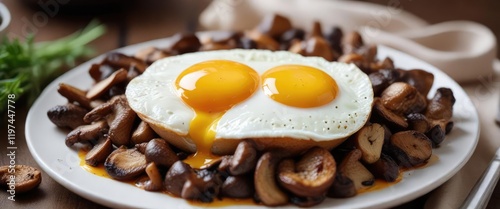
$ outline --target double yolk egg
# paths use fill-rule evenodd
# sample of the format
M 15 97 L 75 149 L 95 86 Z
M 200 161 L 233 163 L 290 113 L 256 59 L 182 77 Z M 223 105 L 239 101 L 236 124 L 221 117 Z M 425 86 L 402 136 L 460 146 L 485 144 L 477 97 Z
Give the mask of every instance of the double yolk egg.
M 368 77 L 355 66 L 341 63 L 333 63 L 317 57 L 305 57 L 287 52 L 273 52 L 261 50 L 229 50 L 225 51 L 200 52 L 167 58 L 157 61 L 140 76 L 131 81 L 127 87 L 126 95 L 130 105 L 146 121 L 153 121 L 164 129 L 193 142 L 196 153 L 184 161 L 194 167 L 200 167 L 218 157 L 211 154 L 211 150 L 214 140 L 221 139 L 270 138 L 293 138 L 299 140 L 327 141 L 346 137 L 361 128 L 366 121 L 370 112 L 373 99 L 373 92 Z

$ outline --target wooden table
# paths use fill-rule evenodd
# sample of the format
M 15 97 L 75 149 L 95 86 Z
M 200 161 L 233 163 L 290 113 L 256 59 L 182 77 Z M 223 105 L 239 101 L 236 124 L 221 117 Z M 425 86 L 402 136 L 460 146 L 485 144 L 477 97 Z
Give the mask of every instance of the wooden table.
M 92 8 L 84 8 L 77 11 L 73 9 L 67 9 L 54 12 L 55 8 L 49 13 L 40 7 L 27 5 L 18 0 L 3 0 L 12 13 L 11 35 L 22 37 L 29 31 L 36 33 L 36 41 L 50 40 L 65 36 L 83 27 L 92 19 L 97 18 L 108 26 L 108 32 L 92 44 L 99 54 L 122 46 L 159 38 L 167 37 L 181 31 L 195 30 L 194 24 L 197 20 L 197 14 L 211 1 L 207 0 L 184 0 L 156 1 L 152 0 L 134 1 L 110 8 L 102 7 L 104 11 L 96 11 Z M 500 2 L 487 0 L 468 1 L 464 0 L 455 1 L 451 0 L 436 1 L 428 0 L 413 1 L 409 0 L 400 0 L 403 9 L 415 14 L 432 23 L 449 20 L 462 19 L 477 21 L 491 28 L 498 37 L 500 33 Z M 43 180 L 39 188 L 29 193 L 16 196 L 16 202 L 8 201 L 6 192 L 0 192 L 0 208 L 12 208 L 16 207 L 31 208 L 106 208 L 74 194 L 51 179 L 46 173 L 42 173 Z M 27 148 L 24 135 L 24 125 L 28 108 L 20 106 L 16 110 L 16 140 L 18 148 L 16 158 L 17 164 L 24 164 L 39 168 Z M 9 164 L 6 155 L 7 141 L 2 137 L 0 144 L 0 165 Z M 422 208 L 426 195 L 417 199 L 397 208 Z M 488 208 L 497 208 L 500 203 L 500 188 L 496 188 Z M 388 4 L 388 0 L 368 0 L 373 3 Z M 36 20 L 43 12 L 48 17 L 46 21 Z M 7 126 L 2 122 L 0 133 L 7 133 Z M 5 116 L 1 121 L 6 121 Z

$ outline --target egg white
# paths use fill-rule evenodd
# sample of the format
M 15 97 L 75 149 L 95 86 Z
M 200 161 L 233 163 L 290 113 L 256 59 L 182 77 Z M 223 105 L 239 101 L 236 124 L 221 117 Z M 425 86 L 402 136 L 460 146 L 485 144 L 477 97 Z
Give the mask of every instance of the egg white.
M 352 64 L 330 62 L 318 57 L 304 57 L 300 55 L 284 51 L 273 52 L 265 50 L 248 50 L 234 49 L 226 50 L 191 53 L 162 59 L 154 63 L 141 75 L 132 80 L 127 86 L 126 95 L 130 105 L 133 110 L 154 120 L 170 130 L 182 136 L 188 136 L 191 121 L 195 115 L 194 110 L 183 102 L 175 88 L 175 80 L 180 73 L 192 65 L 206 60 L 223 59 L 231 60 L 245 64 L 251 67 L 261 75 L 271 68 L 286 64 L 295 64 L 311 66 L 322 70 L 335 79 L 339 88 L 339 93 L 333 101 L 323 106 L 310 108 L 300 108 L 288 106 L 275 101 L 263 93 L 261 84 L 254 94 L 242 102 L 234 106 L 225 113 L 217 124 L 216 133 L 216 139 L 235 139 L 272 137 L 288 137 L 298 139 L 311 139 L 317 141 L 326 141 L 349 136 L 361 128 L 367 121 L 371 110 L 373 99 L 373 91 L 368 76 Z

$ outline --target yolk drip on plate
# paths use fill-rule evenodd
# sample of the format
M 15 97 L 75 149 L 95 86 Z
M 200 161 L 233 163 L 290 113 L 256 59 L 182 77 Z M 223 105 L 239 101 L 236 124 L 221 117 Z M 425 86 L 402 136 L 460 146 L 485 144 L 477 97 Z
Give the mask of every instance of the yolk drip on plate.
M 183 101 L 195 111 L 195 115 L 190 124 L 189 135 L 196 145 L 198 151 L 193 155 L 189 156 L 184 162 L 188 163 L 194 168 L 200 168 L 219 158 L 211 153 L 211 148 L 216 135 L 216 126 L 223 114 L 233 106 L 249 98 L 258 88 L 261 83 L 265 94 L 275 101 L 288 106 L 304 108 L 318 107 L 329 103 L 334 100 L 338 93 L 338 86 L 334 79 L 326 73 L 316 68 L 302 65 L 282 65 L 266 70 L 262 77 L 252 68 L 241 63 L 227 60 L 210 60 L 195 64 L 183 71 L 177 78 L 175 84 L 178 92 Z
M 215 137 L 215 128 L 218 121 L 223 114 L 234 105 L 246 99 L 252 95 L 258 87 L 259 81 L 259 76 L 257 72 L 248 66 L 237 62 L 226 60 L 211 60 L 196 64 L 188 68 L 180 74 L 176 81 L 175 85 L 183 100 L 187 104 L 195 111 L 195 116 L 191 122 L 189 134 L 197 146 L 197 152 L 184 161 L 195 168 L 199 168 L 217 158 L 219 158 L 211 153 L 211 146 Z

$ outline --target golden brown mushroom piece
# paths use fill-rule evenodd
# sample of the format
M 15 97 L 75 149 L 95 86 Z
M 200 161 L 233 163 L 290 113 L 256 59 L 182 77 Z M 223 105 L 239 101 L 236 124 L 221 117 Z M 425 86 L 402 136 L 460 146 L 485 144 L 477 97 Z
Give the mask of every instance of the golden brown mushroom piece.
M 374 178 L 373 174 L 359 161 L 362 157 L 362 153 L 359 149 L 354 149 L 349 153 L 341 163 L 339 167 L 340 172 L 353 181 L 354 187 L 358 190 L 365 187 L 373 185 L 375 176 Z
M 415 113 L 423 111 L 427 105 L 427 101 L 425 97 L 414 87 L 407 83 L 401 82 L 394 82 L 384 90 L 381 95 L 381 101 L 384 106 L 388 109 L 392 111 L 397 114 L 406 115 L 411 113 Z
M 7 165 L 0 167 L 0 187 L 6 188 L 10 190 L 15 190 L 16 193 L 24 193 L 29 191 L 39 186 L 42 180 L 41 172 L 37 169 L 26 165 L 16 165 L 12 167 Z
M 77 102 L 79 105 L 89 110 L 93 109 L 94 108 L 92 104 L 90 99 L 86 97 L 86 95 L 85 91 L 65 83 L 60 83 L 57 90 L 59 94 L 60 94 L 64 97 L 67 98 L 69 103 Z
M 72 103 L 68 103 L 64 105 L 58 105 L 53 107 L 47 111 L 47 115 L 51 122 L 57 126 L 61 128 L 65 128 L 74 129 L 79 126 L 84 124 L 83 118 L 88 111 L 88 110 Z
M 259 159 L 256 168 L 254 176 L 254 183 L 257 196 L 262 203 L 267 206 L 276 206 L 283 205 L 287 204 L 289 199 L 288 195 L 281 190 L 276 182 L 277 166 L 279 162 L 282 158 L 282 154 L 275 152 L 265 152 Z
M 131 139 L 131 143 L 134 144 L 141 144 L 139 143 L 147 142 L 156 137 L 156 133 L 153 130 L 146 122 L 142 121 L 141 121 L 138 126 L 134 131 L 132 134 Z
M 229 166 L 228 169 L 230 174 L 234 176 L 243 174 L 252 171 L 257 163 L 258 158 L 257 151 L 255 147 L 255 144 L 251 141 L 245 141 L 247 140 L 240 142 L 237 147 L 234 154 L 229 162 Z
M 98 143 L 94 145 L 92 149 L 86 154 L 85 159 L 85 163 L 88 165 L 96 167 L 99 163 L 103 163 L 113 150 L 112 141 L 108 138 L 105 139 L 102 139 L 98 141 Z
M 104 163 L 104 167 L 106 171 L 112 178 L 123 181 L 132 179 L 144 173 L 147 164 L 145 156 L 136 149 L 135 148 L 131 149 L 127 149 L 125 146 L 121 146 L 112 152 L 106 159 Z
M 366 125 L 359 130 L 354 136 L 355 143 L 357 148 L 362 152 L 362 160 L 366 163 L 370 164 L 375 162 L 379 160 L 384 142 L 384 128 L 380 124 L 374 123 L 372 124 Z
M 87 142 L 93 140 L 97 140 L 105 135 L 108 131 L 108 126 L 106 122 L 107 121 L 101 120 L 91 124 L 78 126 L 78 127 L 73 130 L 67 135 L 65 140 L 66 146 L 70 147 L 77 143 Z
M 90 122 L 103 119 L 106 119 L 109 126 L 109 130 L 108 134 L 114 145 L 118 146 L 125 145 L 129 145 L 133 125 L 137 115 L 129 106 L 125 96 L 121 95 L 122 96 L 116 96 L 107 102 L 95 108 L 85 115 L 84 120 L 86 122 Z
M 161 166 L 168 167 L 172 166 L 175 162 L 179 160 L 177 156 L 174 151 L 170 148 L 167 142 L 163 139 L 159 138 L 155 138 L 148 142 L 145 148 L 144 153 L 148 162 L 154 162 L 156 165 Z
M 283 33 L 292 28 L 292 25 L 289 19 L 283 16 L 276 14 L 272 14 L 265 16 L 258 26 L 257 25 L 257 30 L 261 33 L 265 34 L 274 38 L 276 38 L 280 37 Z
M 314 147 L 310 149 L 296 162 L 292 159 L 286 159 L 279 163 L 278 170 L 278 178 L 280 185 L 300 197 L 314 197 L 323 196 L 334 181 L 336 173 L 336 164 L 334 159 L 328 150 L 318 147 Z
M 114 72 L 108 77 L 105 79 L 100 81 L 91 87 L 86 94 L 86 97 L 91 100 L 95 100 L 103 95 L 110 89 L 114 86 L 118 84 L 127 80 L 127 72 L 128 71 L 123 68 L 121 68 L 121 69 Z
M 412 130 L 395 133 L 391 136 L 390 143 L 392 148 L 390 149 L 392 157 L 397 161 L 400 166 L 405 167 L 413 167 L 425 163 L 431 157 L 432 153 L 432 144 L 429 138 L 422 133 Z

